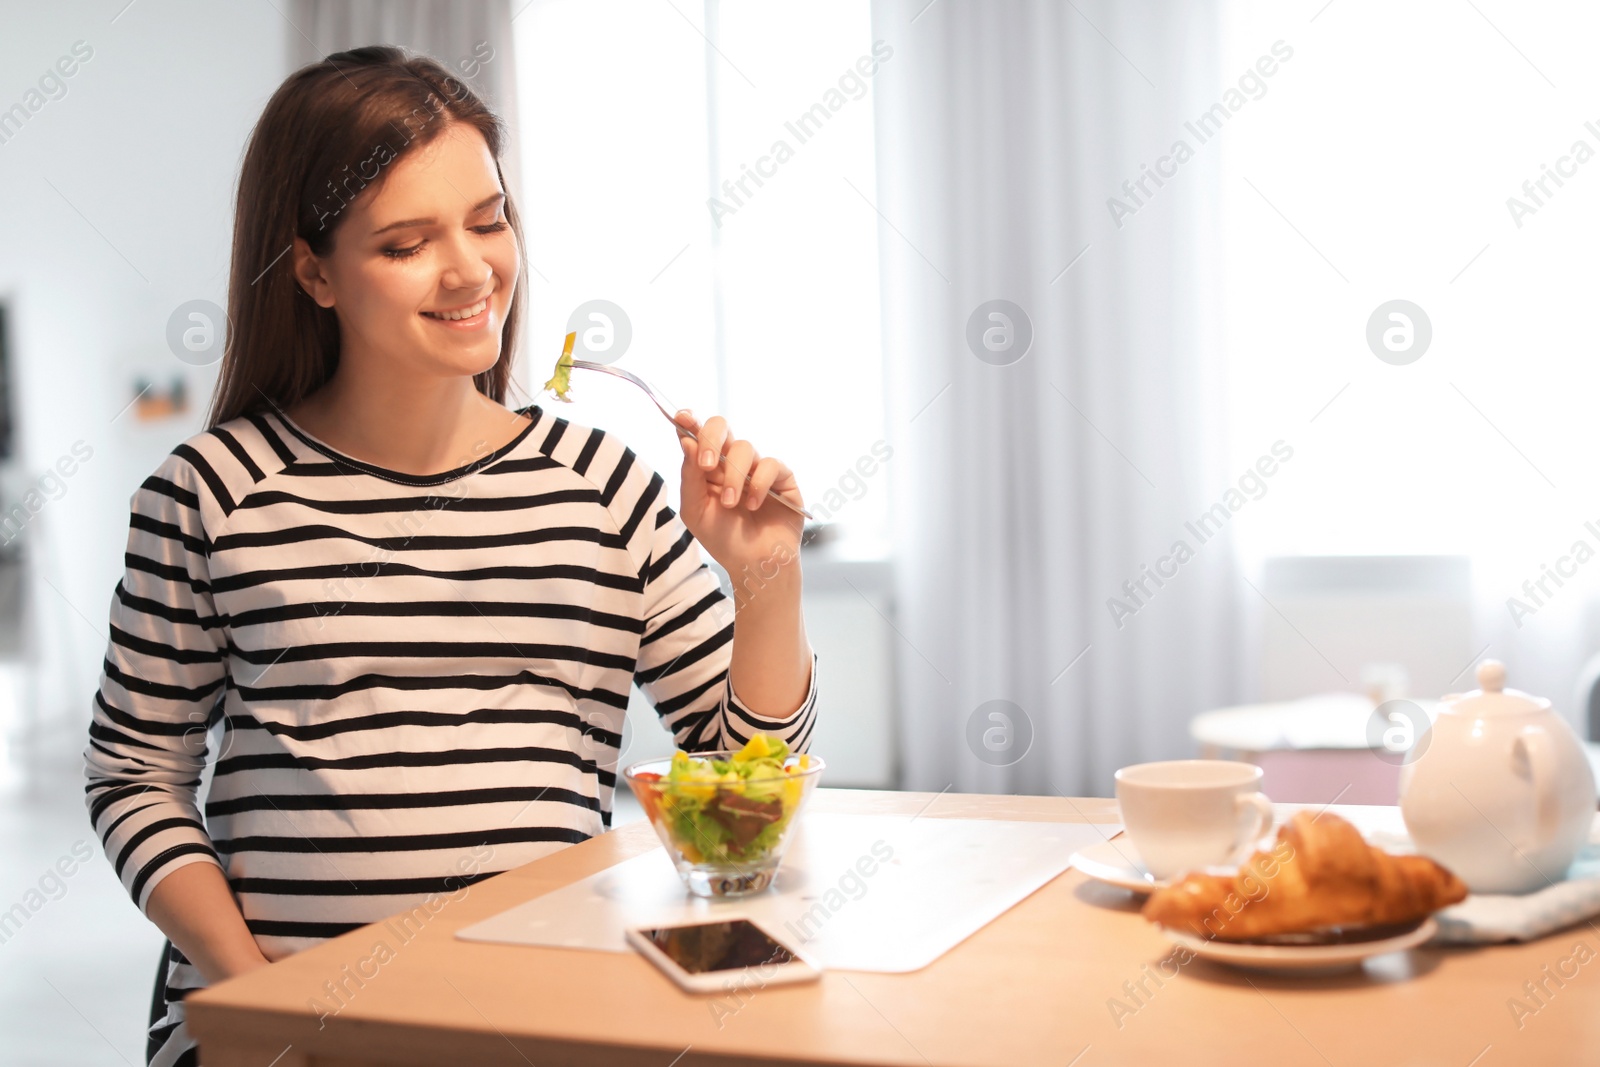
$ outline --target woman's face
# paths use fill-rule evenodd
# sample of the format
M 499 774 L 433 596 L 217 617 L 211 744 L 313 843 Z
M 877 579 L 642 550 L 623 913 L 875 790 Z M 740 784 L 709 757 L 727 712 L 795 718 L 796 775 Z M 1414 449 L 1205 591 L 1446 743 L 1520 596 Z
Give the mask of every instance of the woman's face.
M 336 310 L 341 329 L 341 361 L 383 371 L 435 378 L 470 376 L 490 369 L 499 359 L 502 329 L 517 280 L 518 261 L 515 237 L 503 215 L 504 198 L 491 153 L 477 129 L 455 122 L 435 140 L 390 165 L 380 179 L 341 212 L 329 256 L 316 258 L 304 240 L 295 238 L 296 275 L 318 304 Z M 470 314 L 469 318 L 446 322 L 442 313 Z

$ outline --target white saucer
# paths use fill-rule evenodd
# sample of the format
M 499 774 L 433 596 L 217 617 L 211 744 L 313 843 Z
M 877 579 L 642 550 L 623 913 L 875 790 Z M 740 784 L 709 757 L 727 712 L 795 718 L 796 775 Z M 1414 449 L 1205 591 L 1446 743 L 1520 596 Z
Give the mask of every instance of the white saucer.
M 1204 939 L 1189 933 L 1157 926 L 1165 937 L 1201 958 L 1242 968 L 1273 972 L 1332 973 L 1358 969 L 1367 958 L 1414 947 L 1430 939 L 1437 932 L 1437 922 L 1429 916 L 1413 928 L 1383 939 L 1312 945 L 1267 945 Z
M 1130 840 L 1125 836 L 1086 847 L 1074 853 L 1069 860 L 1070 865 L 1092 879 L 1139 894 L 1147 894 L 1171 884 L 1168 880 L 1158 880 L 1146 870 Z

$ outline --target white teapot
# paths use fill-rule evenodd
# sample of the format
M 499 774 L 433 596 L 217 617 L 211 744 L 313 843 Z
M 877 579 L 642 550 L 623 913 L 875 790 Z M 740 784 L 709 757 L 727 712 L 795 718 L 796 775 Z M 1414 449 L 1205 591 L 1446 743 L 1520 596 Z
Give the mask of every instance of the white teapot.
M 1596 812 L 1596 783 L 1582 744 L 1568 723 L 1553 710 L 1549 700 L 1504 688 L 1505 668 L 1499 661 L 1485 660 L 1477 668 L 1478 691 L 1442 698 L 1427 747 L 1418 759 L 1402 768 L 1400 782 L 1402 816 L 1418 851 L 1451 869 L 1475 893 L 1523 893 L 1560 881 L 1585 841 Z

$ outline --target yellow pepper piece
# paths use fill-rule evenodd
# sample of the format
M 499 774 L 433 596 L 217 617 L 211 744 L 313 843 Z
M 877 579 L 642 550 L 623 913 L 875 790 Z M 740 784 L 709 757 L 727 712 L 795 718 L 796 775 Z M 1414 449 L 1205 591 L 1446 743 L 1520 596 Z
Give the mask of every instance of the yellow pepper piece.
M 753 760 L 773 757 L 787 750 L 787 746 L 782 740 L 760 733 L 752 736 L 740 752 L 737 757 L 746 760 Z
M 571 403 L 571 399 L 568 394 L 570 389 L 570 374 L 572 367 L 572 354 L 575 344 L 576 332 L 566 334 L 562 352 L 555 369 L 553 377 L 545 383 L 544 389 L 552 393 L 558 400 Z

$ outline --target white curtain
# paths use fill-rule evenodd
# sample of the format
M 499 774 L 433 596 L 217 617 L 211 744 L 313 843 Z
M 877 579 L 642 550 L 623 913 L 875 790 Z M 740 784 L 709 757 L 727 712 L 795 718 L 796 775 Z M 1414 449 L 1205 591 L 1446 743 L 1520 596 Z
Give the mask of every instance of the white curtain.
M 1256 596 L 1240 577 L 1227 529 L 1203 542 L 1184 526 L 1218 503 L 1242 473 L 1224 467 L 1215 287 L 1218 149 L 1184 128 L 1218 101 L 1226 86 L 1217 65 L 1218 14 L 1213 1 L 1128 4 L 1102 0 L 877 0 L 873 34 L 895 50 L 876 78 L 879 178 L 873 206 L 881 215 L 891 426 L 895 429 L 898 676 L 902 780 L 910 789 L 1110 795 L 1113 770 L 1132 761 L 1192 755 L 1186 723 L 1196 713 L 1237 699 L 1244 599 Z M 966 338 L 973 309 L 994 298 L 1014 302 L 1032 323 L 1032 346 L 1020 360 L 1000 366 L 1016 349 L 980 360 Z M 1182 140 L 1193 150 L 1163 184 L 1123 190 Z M 1107 601 L 1115 596 L 1134 612 L 1115 619 Z M 1170 553 L 1181 539 L 1193 554 L 1180 564 Z M 1135 210 L 1114 220 L 1109 198 Z M 1144 566 L 1173 574 L 1156 586 Z M 1005 320 L 985 318 L 980 326 L 1004 331 Z M 1122 588 L 1145 579 L 1137 601 Z
M 395 45 L 429 54 L 469 85 L 508 125 L 510 138 L 503 166 L 506 183 L 514 190 L 521 190 L 515 69 L 511 29 L 513 0 L 295 0 L 288 9 L 291 59 L 295 67 L 318 61 L 329 54 L 367 45 Z

